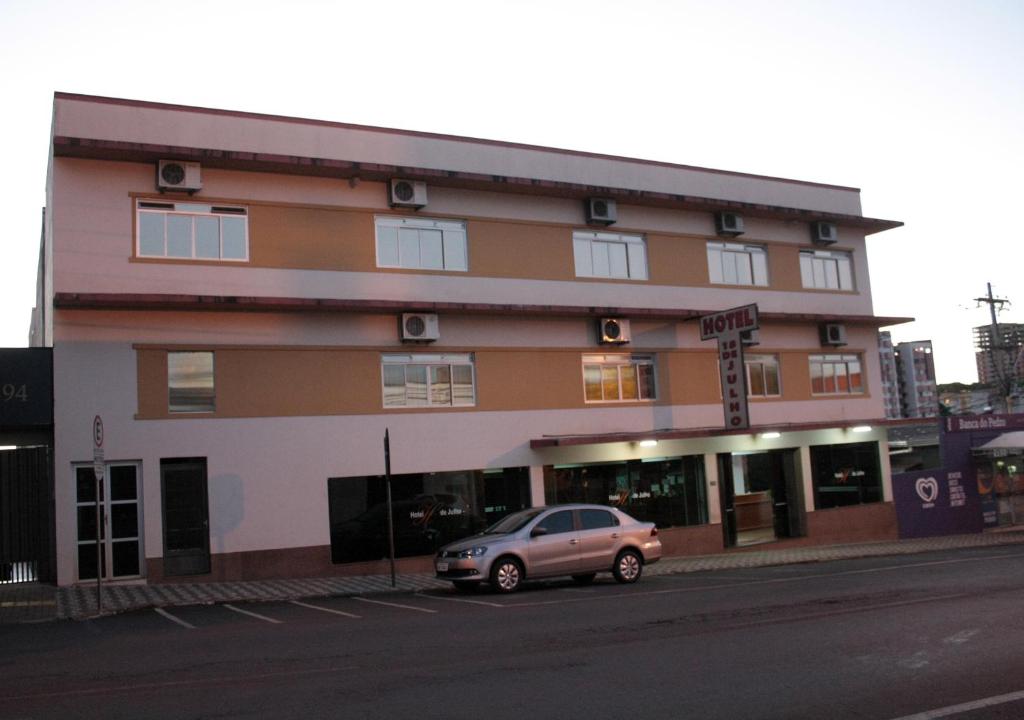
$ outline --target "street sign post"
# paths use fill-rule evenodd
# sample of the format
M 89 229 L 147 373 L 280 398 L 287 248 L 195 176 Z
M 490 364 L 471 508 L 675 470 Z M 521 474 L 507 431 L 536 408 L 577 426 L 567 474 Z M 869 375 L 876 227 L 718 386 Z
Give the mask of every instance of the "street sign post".
M 97 613 L 102 612 L 102 562 L 103 556 L 101 539 L 103 534 L 103 497 L 102 493 L 104 482 L 105 467 L 104 448 L 104 429 L 101 417 L 96 415 L 93 422 L 93 466 L 96 485 L 95 489 L 96 511 L 96 595 Z
M 743 354 L 742 334 L 759 328 L 757 304 L 752 304 L 703 316 L 700 318 L 701 340 L 717 339 L 725 424 L 727 429 L 741 429 L 750 427 L 747 396 L 746 375 Z

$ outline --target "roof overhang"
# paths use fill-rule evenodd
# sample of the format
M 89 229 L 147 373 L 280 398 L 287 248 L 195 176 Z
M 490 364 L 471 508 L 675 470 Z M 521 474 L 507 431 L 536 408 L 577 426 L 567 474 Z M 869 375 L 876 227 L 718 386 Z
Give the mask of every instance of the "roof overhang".
M 634 431 L 610 433 L 546 436 L 530 440 L 531 449 L 619 443 L 630 443 L 648 440 L 666 441 L 671 440 L 702 439 L 712 437 L 754 435 L 770 432 L 786 433 L 805 432 L 832 429 L 845 429 L 851 431 L 856 427 L 881 427 L 900 423 L 885 419 L 874 418 L 857 420 L 835 420 L 823 422 L 771 424 L 753 426 L 739 430 L 727 429 L 723 427 L 713 427 L 678 429 L 674 428 L 643 431 Z
M 684 309 L 632 307 L 508 304 L 375 300 L 172 294 L 100 293 L 79 293 L 59 292 L 54 295 L 54 308 L 68 310 L 185 311 L 250 312 L 330 312 L 353 313 L 436 312 L 487 315 L 581 317 L 625 316 L 630 318 L 681 321 L 696 320 L 712 311 L 705 309 Z M 806 323 L 836 322 L 881 327 L 911 322 L 914 318 L 865 315 L 764 312 L 758 314 L 763 321 Z

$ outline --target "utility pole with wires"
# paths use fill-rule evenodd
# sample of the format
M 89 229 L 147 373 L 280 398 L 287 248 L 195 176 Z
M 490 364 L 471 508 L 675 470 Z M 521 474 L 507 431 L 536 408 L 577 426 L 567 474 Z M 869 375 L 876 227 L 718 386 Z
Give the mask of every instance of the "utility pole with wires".
M 987 338 L 981 328 L 976 328 L 976 345 L 981 352 L 987 352 L 992 370 L 991 374 L 1001 398 L 1005 401 L 1006 413 L 1012 412 L 1012 397 L 1017 384 L 1017 366 L 1020 361 L 1021 348 L 1016 344 L 1011 344 L 1000 330 L 997 314 L 1006 306 L 1011 304 L 1008 299 L 994 297 L 991 283 L 987 283 L 987 296 L 973 299 L 980 305 L 983 303 L 989 306 L 991 321 L 990 332 Z M 1017 356 L 1015 362 L 1011 353 Z

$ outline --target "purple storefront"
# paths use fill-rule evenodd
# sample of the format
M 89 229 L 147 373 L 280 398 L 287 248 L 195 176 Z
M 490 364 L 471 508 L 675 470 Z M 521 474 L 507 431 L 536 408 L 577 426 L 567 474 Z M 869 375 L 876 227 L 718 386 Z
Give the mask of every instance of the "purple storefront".
M 893 490 L 901 537 L 905 538 L 980 532 L 985 529 L 1024 524 L 1024 414 L 1009 415 L 977 415 L 953 416 L 940 419 L 939 434 L 943 467 L 893 475 Z

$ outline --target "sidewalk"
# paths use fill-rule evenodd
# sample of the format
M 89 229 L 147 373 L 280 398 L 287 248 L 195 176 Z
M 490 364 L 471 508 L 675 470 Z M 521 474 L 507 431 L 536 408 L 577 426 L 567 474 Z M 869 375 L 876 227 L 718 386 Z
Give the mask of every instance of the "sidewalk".
M 448 588 L 451 584 L 424 573 L 397 576 L 394 589 L 389 575 L 359 576 L 220 583 L 166 584 L 117 584 L 104 586 L 102 615 L 149 607 L 253 601 L 268 601 L 329 596 L 344 596 L 386 593 L 406 593 L 435 588 Z M 708 571 L 820 562 L 857 558 L 906 555 L 954 549 L 1024 544 L 1023 527 L 1006 531 L 887 542 L 800 548 L 794 549 L 729 552 L 706 556 L 666 558 L 646 569 L 645 573 L 652 576 Z M 0 624 L 34 622 L 61 619 L 84 619 L 97 615 L 95 587 L 91 585 L 60 588 L 38 584 L 0 584 Z

